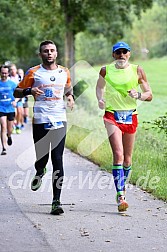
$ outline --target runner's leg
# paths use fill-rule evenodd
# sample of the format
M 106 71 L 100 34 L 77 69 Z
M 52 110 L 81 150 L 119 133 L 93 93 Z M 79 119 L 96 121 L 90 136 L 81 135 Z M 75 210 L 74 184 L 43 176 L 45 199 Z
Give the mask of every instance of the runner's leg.
M 51 153 L 51 157 L 53 168 L 53 178 L 52 176 L 53 182 L 53 201 L 58 200 L 60 200 L 61 191 L 62 187 L 64 174 L 63 163 L 63 155 L 65 143 L 66 133 L 66 123 L 62 123 L 64 124 L 64 127 L 59 129 L 54 130 L 51 132 L 50 132 L 52 135 L 51 140 L 52 138 L 51 145 L 51 149 L 52 149 Z
M 0 117 L 1 131 L 1 138 L 2 148 L 5 149 L 6 149 L 7 143 L 7 134 L 6 136 L 7 132 L 7 117 L 6 116 L 2 116 Z
M 33 136 L 35 147 L 36 156 L 35 167 L 36 171 L 37 169 L 37 173 L 39 176 L 42 172 L 43 173 L 44 168 L 45 168 L 49 158 L 50 140 L 49 135 L 49 131 L 44 129 L 44 124 L 33 124 Z
M 124 159 L 123 163 L 124 171 L 125 183 L 129 175 L 131 168 L 132 160 L 132 156 L 133 150 L 135 139 L 136 133 L 131 134 L 125 133 L 123 136 L 123 143 L 124 155 Z
M 8 137 L 11 137 L 12 132 L 14 123 L 15 113 L 16 112 L 11 112 L 13 113 L 8 113 L 7 118 L 7 133 Z
M 121 130 L 116 126 L 108 122 L 105 122 L 105 124 L 107 131 L 111 148 L 112 149 L 113 157 L 113 164 L 112 169 L 114 180 L 115 185 L 117 193 L 117 195 L 123 195 L 124 181 L 123 163 L 123 158 L 124 160 L 123 153 L 122 134 Z

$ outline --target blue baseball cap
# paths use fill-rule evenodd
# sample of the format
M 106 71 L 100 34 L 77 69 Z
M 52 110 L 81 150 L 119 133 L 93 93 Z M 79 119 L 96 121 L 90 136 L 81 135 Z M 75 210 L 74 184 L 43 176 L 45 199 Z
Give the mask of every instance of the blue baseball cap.
M 119 49 L 123 49 L 121 48 L 126 49 L 129 51 L 131 50 L 130 46 L 126 43 L 122 41 L 118 42 L 117 43 L 113 45 L 113 47 L 112 51 L 114 52 Z

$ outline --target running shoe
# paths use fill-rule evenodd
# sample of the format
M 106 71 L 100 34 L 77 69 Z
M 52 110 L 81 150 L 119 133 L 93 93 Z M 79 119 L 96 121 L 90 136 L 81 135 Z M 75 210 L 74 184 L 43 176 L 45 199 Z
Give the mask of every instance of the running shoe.
M 32 180 L 31 185 L 31 190 L 35 191 L 39 189 L 42 183 L 42 178 L 46 173 L 46 169 L 45 167 L 42 174 L 40 174 L 36 173 L 36 174 Z
M 16 134 L 16 129 L 14 128 L 13 127 L 12 134 Z
M 16 128 L 16 134 L 21 134 L 21 132 L 22 132 L 20 128 Z
M 7 142 L 7 143 L 9 146 L 12 145 L 12 139 L 10 135 L 10 138 L 7 134 L 7 139 L 8 137 Z
M 6 155 L 7 153 L 5 148 L 4 147 L 1 153 L 1 155 Z
M 128 203 L 126 201 L 125 196 L 121 195 L 118 197 L 117 205 L 118 203 L 118 210 L 119 212 L 126 211 L 128 207 Z
M 63 209 L 59 200 L 55 200 L 57 201 L 53 201 L 52 206 L 52 208 L 50 214 L 54 215 L 58 215 L 64 213 Z

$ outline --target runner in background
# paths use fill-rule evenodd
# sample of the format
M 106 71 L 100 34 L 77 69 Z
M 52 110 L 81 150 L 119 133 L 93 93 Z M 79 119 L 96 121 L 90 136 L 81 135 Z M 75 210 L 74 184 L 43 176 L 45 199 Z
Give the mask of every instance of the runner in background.
M 0 69 L 0 74 L 1 78 L 0 83 L 0 120 L 1 132 L 1 136 L 2 150 L 1 155 L 6 155 L 7 153 L 7 144 L 10 145 L 12 145 L 12 137 L 11 137 L 14 120 L 15 114 L 15 108 L 16 104 L 15 99 L 13 95 L 13 93 L 17 85 L 12 81 L 8 79 L 9 73 L 9 69 L 7 66 L 3 65 Z
M 24 96 L 26 97 L 22 98 L 23 106 L 23 114 L 21 127 L 22 129 L 24 128 L 24 124 L 27 124 L 28 122 L 29 113 L 28 100 L 28 96 Z M 18 75 L 21 77 L 21 81 L 23 79 L 24 75 L 24 70 L 20 68 L 20 69 L 17 70 Z
M 15 133 L 20 134 L 21 132 L 22 121 L 23 113 L 23 104 L 22 99 L 16 99 L 17 103 L 16 102 L 16 107 L 15 124 L 13 129 L 13 133 Z M 18 85 L 18 83 L 22 80 L 18 73 L 17 72 L 17 68 L 15 64 L 11 64 L 10 69 L 10 79 Z

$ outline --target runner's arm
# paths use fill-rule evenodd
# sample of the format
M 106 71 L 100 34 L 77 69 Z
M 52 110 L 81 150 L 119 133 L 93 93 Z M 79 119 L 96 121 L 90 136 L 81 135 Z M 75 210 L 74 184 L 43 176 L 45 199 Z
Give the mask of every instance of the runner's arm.
M 67 70 L 67 82 L 65 86 L 64 93 L 67 98 L 67 106 L 71 108 L 71 110 L 73 109 L 75 101 L 74 103 L 74 101 L 73 88 L 71 82 L 70 73 L 68 69 Z
M 43 94 L 43 91 L 41 90 L 37 87 L 33 87 L 34 79 L 34 75 L 33 71 L 28 71 L 28 73 L 24 76 L 23 80 L 19 83 L 14 92 L 14 97 L 18 98 L 22 98 L 29 95 L 33 95 L 34 97 L 34 98 L 39 95 Z
M 35 97 L 40 95 L 44 93 L 44 92 L 37 87 L 29 88 L 21 88 L 17 87 L 14 92 L 14 97 L 21 98 L 22 98 L 29 95 L 33 95 L 34 97 L 35 99 Z
M 151 101 L 152 99 L 152 93 L 151 88 L 147 80 L 146 75 L 143 69 L 139 66 L 138 67 L 137 71 L 138 75 L 138 78 L 139 76 L 138 82 L 140 85 L 142 91 L 141 96 L 139 99 L 142 101 Z
M 104 109 L 105 107 L 105 102 L 103 96 L 104 98 L 104 94 L 105 80 L 104 78 L 106 74 L 106 67 L 102 67 L 100 71 L 99 76 L 96 87 L 96 96 L 98 101 L 98 105 L 100 109 Z

